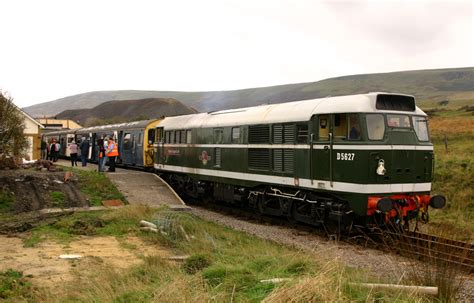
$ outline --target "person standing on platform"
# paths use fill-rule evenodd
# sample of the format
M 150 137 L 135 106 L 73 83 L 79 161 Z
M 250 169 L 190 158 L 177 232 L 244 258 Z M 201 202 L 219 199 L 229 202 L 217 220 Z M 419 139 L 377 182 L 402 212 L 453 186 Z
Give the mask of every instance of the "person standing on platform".
M 82 141 L 80 145 L 81 153 L 82 166 L 84 167 L 87 166 L 87 162 L 89 153 L 89 141 L 84 137 L 82 137 Z
M 48 154 L 48 145 L 44 139 L 42 139 L 41 142 L 41 159 L 46 160 L 47 160 Z
M 101 170 L 102 171 L 104 172 L 108 157 L 107 156 L 108 141 L 108 137 L 105 137 L 103 141 L 104 153 L 102 161 Z
M 70 151 L 71 165 L 72 166 L 76 166 L 77 168 L 77 161 L 78 147 L 74 140 L 73 140 L 69 146 Z
M 115 172 L 115 165 L 116 157 L 119 156 L 118 147 L 114 140 L 113 141 L 113 137 L 111 137 L 108 142 L 107 152 L 106 154 L 109 159 L 109 167 L 108 172 Z
M 47 144 L 47 153 L 46 160 L 51 160 L 52 162 L 52 153 L 51 148 L 52 142 L 50 139 L 49 142 Z
M 57 140 L 53 138 L 50 147 L 50 160 L 54 162 L 57 162 L 59 154 L 59 144 L 55 141 Z
M 103 163 L 105 159 L 106 156 L 105 155 L 106 150 L 104 147 L 104 140 L 102 135 L 98 141 L 97 140 L 98 149 L 98 153 L 99 157 L 98 158 L 98 172 L 102 172 L 104 171 L 104 167 Z

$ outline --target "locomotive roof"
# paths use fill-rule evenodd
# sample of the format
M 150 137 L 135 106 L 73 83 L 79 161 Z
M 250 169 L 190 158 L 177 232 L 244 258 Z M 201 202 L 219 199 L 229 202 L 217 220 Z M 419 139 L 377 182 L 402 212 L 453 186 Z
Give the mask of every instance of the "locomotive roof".
M 333 97 L 266 105 L 204 113 L 173 117 L 167 117 L 159 125 L 169 129 L 177 129 L 201 127 L 219 127 L 226 126 L 291 122 L 304 121 L 309 121 L 314 114 L 344 113 L 363 112 L 363 113 L 372 112 L 407 113 L 407 111 L 383 110 L 376 109 L 376 103 L 377 95 L 386 93 L 373 93 Z M 408 113 L 425 116 L 427 115 L 417 107 Z M 401 94 L 389 94 L 392 95 L 407 96 L 412 97 L 412 96 Z

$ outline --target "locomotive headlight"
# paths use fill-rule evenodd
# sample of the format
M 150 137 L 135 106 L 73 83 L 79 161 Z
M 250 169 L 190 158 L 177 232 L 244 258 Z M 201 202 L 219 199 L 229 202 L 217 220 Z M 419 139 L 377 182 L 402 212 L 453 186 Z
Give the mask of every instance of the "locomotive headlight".
M 382 159 L 381 158 L 378 162 L 378 166 L 376 170 L 376 172 L 377 174 L 383 176 L 381 175 L 385 175 L 386 171 L 386 170 L 384 166 L 384 160 Z

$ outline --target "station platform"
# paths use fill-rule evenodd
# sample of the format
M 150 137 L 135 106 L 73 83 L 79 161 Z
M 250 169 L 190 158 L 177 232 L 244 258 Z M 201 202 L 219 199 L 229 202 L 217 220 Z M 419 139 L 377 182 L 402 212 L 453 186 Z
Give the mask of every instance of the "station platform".
M 168 184 L 157 175 L 153 173 L 137 170 L 125 169 L 117 167 L 115 172 L 105 172 L 109 179 L 115 184 L 118 189 L 124 196 L 131 205 L 138 204 L 143 204 L 152 207 L 168 206 L 170 209 L 180 211 L 187 211 L 192 209 L 182 201 L 182 200 Z M 97 165 L 90 163 L 83 167 L 79 162 L 77 168 L 75 165 L 74 168 L 85 170 L 90 170 L 97 171 Z M 57 165 L 71 167 L 71 161 L 61 159 L 54 164 Z

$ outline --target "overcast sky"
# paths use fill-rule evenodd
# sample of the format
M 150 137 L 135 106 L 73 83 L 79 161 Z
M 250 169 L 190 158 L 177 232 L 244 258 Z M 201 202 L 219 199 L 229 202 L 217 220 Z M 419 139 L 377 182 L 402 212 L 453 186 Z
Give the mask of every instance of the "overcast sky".
M 329 1 L 305 0 L 182 0 L 130 1 L 0 0 L 0 89 L 9 93 L 17 105 L 22 107 L 71 95 L 98 90 L 120 90 L 124 89 L 198 91 L 239 89 L 293 83 L 316 81 L 331 77 L 355 74 L 424 69 L 474 66 L 474 1 L 464 0 Z

